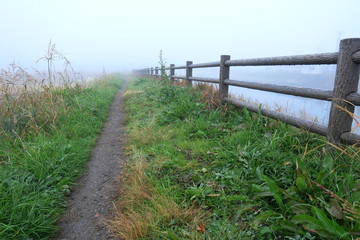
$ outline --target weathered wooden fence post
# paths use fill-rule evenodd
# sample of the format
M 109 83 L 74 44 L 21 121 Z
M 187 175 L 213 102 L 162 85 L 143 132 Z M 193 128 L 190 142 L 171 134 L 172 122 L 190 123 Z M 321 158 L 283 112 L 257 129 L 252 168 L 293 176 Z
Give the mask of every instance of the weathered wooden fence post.
M 230 60 L 230 55 L 221 55 L 220 61 L 220 65 L 219 84 L 219 95 L 220 99 L 224 99 L 224 98 L 228 97 L 228 85 L 224 83 L 224 80 L 229 79 L 230 73 L 230 67 L 225 65 L 225 61 Z
M 350 132 L 353 120 L 351 115 L 349 113 L 354 113 L 354 106 L 345 101 L 346 97 L 348 94 L 357 92 L 359 79 L 359 64 L 356 64 L 352 59 L 352 57 L 355 52 L 360 50 L 360 38 L 355 38 L 351 39 L 344 39 L 340 41 L 339 52 L 337 63 L 337 67 L 333 95 L 334 97 L 332 101 L 329 119 L 328 127 L 327 140 L 333 144 L 339 144 L 341 139 L 341 135 L 346 132 Z M 344 111 L 345 108 L 349 112 Z
M 160 77 L 158 75 L 159 71 L 159 67 L 155 67 L 155 78 L 156 78 Z
M 173 76 L 175 75 L 175 68 L 174 70 L 175 64 L 170 64 L 170 71 L 169 76 L 170 74 L 169 79 L 169 80 L 171 84 L 174 80 Z
M 192 86 L 192 81 L 188 78 L 192 77 L 193 69 L 189 67 L 189 66 L 194 63 L 191 61 L 187 61 L 186 64 L 186 78 L 187 84 L 188 86 Z

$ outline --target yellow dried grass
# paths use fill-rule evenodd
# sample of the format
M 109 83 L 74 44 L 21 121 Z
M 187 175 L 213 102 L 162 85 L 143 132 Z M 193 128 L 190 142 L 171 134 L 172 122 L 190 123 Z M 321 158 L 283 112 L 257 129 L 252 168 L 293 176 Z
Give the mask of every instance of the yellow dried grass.
M 121 239 L 131 240 L 142 239 L 147 239 L 151 233 L 161 232 L 161 225 L 169 223 L 173 220 L 180 222 L 196 232 L 195 228 L 199 222 L 203 221 L 206 216 L 199 208 L 193 206 L 185 208 L 174 201 L 170 196 L 157 192 L 146 173 L 149 167 L 145 157 L 140 154 L 135 154 L 135 159 L 127 164 L 121 180 L 122 185 L 120 193 L 120 198 L 116 205 L 114 218 L 105 222 L 112 228 L 113 235 Z M 155 239 L 152 235 L 151 239 Z

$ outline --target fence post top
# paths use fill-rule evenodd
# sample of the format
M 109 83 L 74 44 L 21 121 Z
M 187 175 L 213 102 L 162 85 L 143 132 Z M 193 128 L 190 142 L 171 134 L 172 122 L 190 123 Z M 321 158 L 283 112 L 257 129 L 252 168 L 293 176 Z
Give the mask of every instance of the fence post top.
M 223 61 L 221 62 L 228 60 L 230 60 L 231 56 L 229 55 L 221 55 L 220 58 L 221 60 L 219 61 Z
M 340 39 L 340 43 L 344 43 L 347 42 L 345 43 L 356 42 L 360 42 L 360 38 L 346 38 L 341 40 Z
M 360 38 L 348 38 L 346 39 L 342 39 L 340 42 L 339 47 L 339 51 L 340 53 L 341 49 L 350 48 L 353 54 L 358 51 L 360 50 Z

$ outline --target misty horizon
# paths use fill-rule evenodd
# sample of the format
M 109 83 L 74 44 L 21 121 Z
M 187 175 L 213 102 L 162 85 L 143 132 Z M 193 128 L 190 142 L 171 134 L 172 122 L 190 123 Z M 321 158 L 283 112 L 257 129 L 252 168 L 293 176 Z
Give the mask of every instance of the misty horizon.
M 130 72 L 134 69 L 138 69 L 159 66 L 159 56 L 161 52 L 166 64 L 184 65 L 186 61 L 201 63 L 219 61 L 221 55 L 231 55 L 231 59 L 241 59 L 337 52 L 341 38 L 360 38 L 360 31 L 355 20 L 358 16 L 357 0 L 339 1 L 288 1 L 284 0 L 272 1 L 241 1 L 229 0 L 224 2 L 199 0 L 195 2 L 187 0 L 173 7 L 165 0 L 146 1 L 138 0 L 127 2 L 111 0 L 46 1 L 38 0 L 5 1 L 2 5 L 3 13 L 0 22 L 4 37 L 0 38 L 0 69 L 6 69 L 13 63 L 19 64 L 31 73 L 38 71 L 46 73 L 47 66 L 46 61 L 37 61 L 45 55 L 50 41 L 55 44 L 56 48 L 71 64 L 75 72 L 81 74 L 81 78 L 86 79 L 113 72 Z M 251 81 L 332 90 L 336 65 L 321 66 L 234 67 L 230 69 L 230 77 L 235 80 Z M 218 69 L 194 69 L 193 76 L 206 77 L 218 77 Z M 242 90 L 256 101 L 263 101 L 262 95 L 250 90 Z M 62 61 L 58 59 L 54 66 L 55 70 L 62 71 Z M 282 103 L 271 104 L 287 104 L 288 100 L 271 95 L 268 99 L 281 99 Z M 309 112 L 315 112 L 310 108 Z
M 129 71 L 158 65 L 160 49 L 167 64 L 180 65 L 189 60 L 195 63 L 218 61 L 220 55 L 228 54 L 234 59 L 310 54 L 337 51 L 339 39 L 360 37 L 360 31 L 355 20 L 358 16 L 357 0 L 339 1 L 284 1 L 241 1 L 229 0 L 224 2 L 199 0 L 195 1 L 186 0 L 171 7 L 168 1 L 161 0 L 149 1 L 136 0 L 129 2 L 110 0 L 46 1 L 38 0 L 3 1 L 0 25 L 2 32 L 0 43 L 0 68 L 4 69 L 11 63 L 16 62 L 28 69 L 34 67 L 43 71 L 44 66 L 36 62 L 45 52 L 50 40 L 56 45 L 57 49 L 68 58 L 77 72 L 102 72 L 103 67 L 109 72 Z

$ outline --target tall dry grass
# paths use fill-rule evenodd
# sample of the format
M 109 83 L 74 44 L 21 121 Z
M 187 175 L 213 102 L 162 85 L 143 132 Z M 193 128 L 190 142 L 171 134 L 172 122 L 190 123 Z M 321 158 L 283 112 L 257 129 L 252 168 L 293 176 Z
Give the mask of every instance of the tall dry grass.
M 46 54 L 37 61 L 45 60 L 47 64 L 47 72 L 42 72 L 35 70 L 31 73 L 21 65 L 13 63 L 6 69 L 1 69 L 0 74 L 0 136 L 24 136 L 26 132 L 31 131 L 39 132 L 44 125 L 55 127 L 55 122 L 58 116 L 59 107 L 66 112 L 67 107 L 61 95 L 54 94 L 58 88 L 73 88 L 79 86 L 75 84 L 79 79 L 79 74 L 75 72 L 71 65 L 69 60 L 56 50 L 55 44 L 50 42 Z M 55 61 L 62 61 L 62 67 L 61 72 L 55 69 Z

